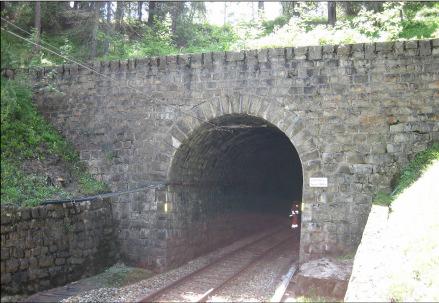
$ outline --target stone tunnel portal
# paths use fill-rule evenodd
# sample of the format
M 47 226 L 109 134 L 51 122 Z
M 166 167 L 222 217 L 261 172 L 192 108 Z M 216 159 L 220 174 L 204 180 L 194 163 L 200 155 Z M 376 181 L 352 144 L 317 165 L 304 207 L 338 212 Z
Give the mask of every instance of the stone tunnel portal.
M 176 265 L 221 246 L 226 245 L 241 237 L 277 224 L 284 224 L 285 228 L 289 228 L 288 216 L 293 201 L 301 201 L 302 193 L 302 168 L 298 153 L 287 136 L 274 125 L 261 118 L 243 114 L 229 114 L 216 118 L 194 130 L 181 144 L 175 154 L 169 174 L 171 203 L 169 212 L 171 228 L 168 238 L 168 265 Z

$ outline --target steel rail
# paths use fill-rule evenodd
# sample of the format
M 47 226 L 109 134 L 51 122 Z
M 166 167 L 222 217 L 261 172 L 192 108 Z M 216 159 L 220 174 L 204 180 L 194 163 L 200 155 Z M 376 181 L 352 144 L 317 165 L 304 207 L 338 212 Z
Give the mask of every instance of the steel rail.
M 284 246 L 285 245 L 290 243 L 286 242 L 284 241 L 286 241 L 291 237 L 289 236 L 284 238 L 280 241 L 270 248 L 266 250 L 252 260 L 240 269 L 240 270 L 233 274 L 222 282 L 217 286 L 211 289 L 204 294 L 203 293 L 202 297 L 198 298 L 196 302 L 204 302 L 211 296 L 215 293 L 217 293 L 233 280 L 248 270 L 252 268 L 252 266 L 259 262 L 260 261 L 265 257 L 280 247 Z
M 196 275 L 202 272 L 224 260 L 236 254 L 249 247 L 265 240 L 269 238 L 274 234 L 280 231 L 284 227 L 280 226 L 281 227 L 274 228 L 274 231 L 255 240 L 222 256 L 210 263 L 205 265 L 198 269 L 180 278 L 149 294 L 139 299 L 137 302 L 141 303 L 152 302 L 159 296 L 164 294 L 167 291 L 180 285 L 187 281 Z

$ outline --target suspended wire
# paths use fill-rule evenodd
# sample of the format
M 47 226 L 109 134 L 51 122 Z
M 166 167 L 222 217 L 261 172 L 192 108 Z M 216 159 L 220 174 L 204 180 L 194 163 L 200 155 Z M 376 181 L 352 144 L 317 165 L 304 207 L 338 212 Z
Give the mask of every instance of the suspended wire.
M 134 193 L 148 190 L 154 188 L 160 189 L 165 187 L 169 184 L 167 182 L 150 181 L 148 185 L 141 187 L 129 190 L 116 192 L 112 192 L 90 196 L 86 196 L 77 198 L 66 199 L 52 200 L 46 200 L 41 203 L 42 205 L 53 204 L 60 204 L 72 202 L 94 201 L 99 199 L 103 199 L 111 197 Z
M 6 19 L 2 17 L 0 17 L 2 21 L 4 21 L 10 25 L 24 33 L 29 34 L 27 35 L 32 35 L 32 33 L 18 26 Z M 59 51 L 59 49 L 58 47 L 53 45 L 49 43 L 44 41 L 45 40 L 40 39 L 40 43 L 43 44 L 44 44 L 58 51 Z M 81 63 L 83 64 L 87 64 L 87 63 L 78 59 L 75 59 L 76 61 Z
M 1 29 L 16 37 L 41 48 L 49 52 L 66 60 L 74 63 L 94 73 L 110 80 L 111 81 L 116 82 L 116 87 L 125 88 L 117 84 L 117 80 L 111 77 L 101 73 L 79 61 L 79 60 L 72 59 L 31 40 L 21 36 L 18 34 L 8 30 L 2 26 Z M 181 109 L 181 107 L 173 104 L 169 104 L 169 106 L 177 108 L 181 113 L 185 115 L 212 126 L 217 129 L 228 131 L 230 131 L 221 126 L 219 126 L 209 121 L 206 121 L 191 114 Z M 132 89 L 144 96 L 149 97 L 143 93 L 143 92 L 132 86 L 127 83 L 127 87 Z M 9 24 L 13 24 L 2 17 L 0 18 Z M 51 47 L 59 51 L 59 49 L 51 45 Z M 24 32 L 29 33 L 23 29 L 20 29 Z M 19 28 L 18 26 L 14 25 L 14 27 Z M 157 104 L 158 103 L 152 103 Z
M 106 198 L 139 192 L 155 188 L 159 189 L 171 185 L 179 185 L 186 186 L 189 184 L 179 184 L 164 182 L 150 181 L 147 185 L 142 187 L 124 191 L 114 192 L 76 198 L 55 200 L 47 200 L 41 203 L 42 205 L 51 204 L 59 204 L 73 202 L 93 201 Z M 37 43 L 5 28 L 1 27 L 1 30 L 5 31 L 10 34 L 35 46 L 37 46 L 63 59 L 74 63 L 94 73 L 110 80 L 111 81 L 116 82 L 116 86 L 123 88 L 123 87 L 117 84 L 117 80 L 111 77 L 101 73 L 89 66 L 84 62 L 78 59 L 73 59 L 58 52 L 60 52 L 59 48 L 40 39 L 41 43 Z M 170 106 L 175 107 L 183 114 L 210 125 L 217 130 L 221 130 L 233 133 L 237 129 L 241 129 L 255 128 L 255 126 L 239 125 L 220 126 L 208 121 L 203 120 L 184 111 L 177 105 L 170 104 Z M 31 33 L 2 17 L 1 19 L 15 28 L 27 34 L 32 35 Z M 147 96 L 135 87 L 131 86 L 127 82 L 127 87 L 132 89 L 144 96 Z M 208 101 L 197 104 L 191 108 L 195 108 L 206 102 Z M 267 125 L 262 125 L 258 127 L 267 127 Z M 43 44 L 47 45 L 48 47 L 41 45 Z M 47 47 L 53 48 L 53 50 Z

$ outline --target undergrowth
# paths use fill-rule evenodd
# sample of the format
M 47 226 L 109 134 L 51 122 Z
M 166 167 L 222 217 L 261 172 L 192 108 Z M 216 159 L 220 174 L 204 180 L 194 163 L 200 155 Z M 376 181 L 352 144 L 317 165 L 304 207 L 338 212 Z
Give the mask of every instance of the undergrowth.
M 124 20 L 124 30 L 112 30 L 108 33 L 108 25 L 102 21 L 96 32 L 97 54 L 96 60 L 115 60 L 156 56 L 217 51 L 237 51 L 248 49 L 334 44 L 364 43 L 401 40 L 439 38 L 439 3 L 399 2 L 385 2 L 381 11 L 368 10 L 365 6 L 354 16 L 338 15 L 335 26 L 327 25 L 327 19 L 319 10 L 308 8 L 298 9 L 294 15 L 283 14 L 273 20 L 268 20 L 262 16 L 249 21 L 240 21 L 234 24 L 225 24 L 221 26 L 210 24 L 204 18 L 197 21 L 185 21 L 178 25 L 174 33 L 170 19 L 156 20 L 152 26 L 129 17 Z M 85 23 L 71 27 L 55 26 L 56 23 L 67 21 L 68 17 L 59 17 L 53 20 L 52 29 L 42 31 L 42 40 L 56 47 L 61 55 L 82 60 L 90 60 L 90 44 L 83 41 L 89 41 L 89 25 Z M 54 65 L 68 63 L 65 59 L 43 50 L 37 51 L 30 45 L 5 32 L 1 34 L 1 66 L 10 68 Z M 27 7 L 27 13 L 21 13 L 21 25 L 33 23 L 31 9 Z M 59 14 L 55 7 L 46 7 L 45 14 Z M 25 37 L 35 39 L 33 34 Z M 28 31 L 32 33 L 32 28 L 26 27 Z M 27 6 L 22 5 L 22 10 Z
M 387 193 L 381 192 L 377 193 L 374 199 L 373 204 L 386 206 L 390 206 L 392 202 L 396 199 L 396 197 L 412 184 L 419 178 L 426 169 L 426 168 L 432 164 L 434 160 L 439 160 L 439 143 L 434 143 L 432 146 L 421 152 L 417 154 L 413 160 L 403 169 L 398 178 L 396 185 L 391 193 Z
M 136 282 L 150 278 L 154 274 L 150 271 L 142 268 L 137 268 L 129 267 L 120 263 L 118 263 L 106 269 L 104 272 L 92 277 L 86 279 L 99 287 L 110 287 L 112 288 L 117 287 L 117 288 L 136 283 Z
M 1 85 L 1 204 L 14 204 L 26 206 L 34 206 L 47 199 L 72 197 L 72 193 L 68 192 L 63 188 L 49 183 L 46 176 L 23 171 L 22 166 L 24 161 L 32 159 L 40 161 L 51 155 L 58 158 L 66 164 L 77 185 L 78 193 L 86 195 L 107 191 L 104 183 L 97 181 L 88 173 L 86 168 L 79 160 L 79 155 L 74 149 L 37 111 L 32 101 L 32 93 L 26 79 L 9 80 L 2 78 Z

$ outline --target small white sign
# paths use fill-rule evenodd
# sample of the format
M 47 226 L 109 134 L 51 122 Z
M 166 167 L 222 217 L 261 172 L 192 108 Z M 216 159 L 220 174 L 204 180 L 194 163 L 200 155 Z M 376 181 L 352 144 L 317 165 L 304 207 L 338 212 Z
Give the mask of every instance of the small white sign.
M 319 178 L 310 178 L 309 181 L 310 187 L 328 187 L 328 179 L 323 177 Z

